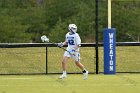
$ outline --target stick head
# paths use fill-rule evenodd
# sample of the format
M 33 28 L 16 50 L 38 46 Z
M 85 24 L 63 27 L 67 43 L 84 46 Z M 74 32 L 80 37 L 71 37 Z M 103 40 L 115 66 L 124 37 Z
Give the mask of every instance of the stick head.
M 42 42 L 49 42 L 49 37 L 48 39 L 46 35 L 44 35 L 42 36 L 41 37 Z

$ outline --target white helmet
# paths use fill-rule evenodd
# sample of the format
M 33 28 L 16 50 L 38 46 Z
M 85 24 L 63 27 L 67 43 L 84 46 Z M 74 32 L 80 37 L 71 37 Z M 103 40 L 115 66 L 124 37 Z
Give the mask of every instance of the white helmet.
M 70 32 L 75 33 L 77 32 L 77 26 L 74 24 L 69 24 L 68 28 Z

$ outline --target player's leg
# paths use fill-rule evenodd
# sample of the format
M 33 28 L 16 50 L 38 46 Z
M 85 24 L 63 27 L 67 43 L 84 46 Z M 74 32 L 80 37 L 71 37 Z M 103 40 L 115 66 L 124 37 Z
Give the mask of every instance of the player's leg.
M 84 80 L 87 79 L 88 75 L 88 71 L 84 68 L 83 64 L 78 61 L 75 61 L 75 64 L 82 70 L 83 74 L 83 78 Z
M 68 77 L 67 76 L 66 70 L 67 66 L 67 61 L 70 55 L 69 54 L 68 52 L 67 54 L 67 50 L 64 54 L 62 62 L 62 66 L 63 72 L 61 76 L 59 77 L 60 79 Z
M 66 68 L 68 57 L 64 56 L 62 62 L 62 67 L 63 71 L 66 71 Z
M 78 61 L 75 60 L 75 62 L 76 66 L 77 66 L 83 71 L 85 69 L 83 65 L 83 64 Z
M 66 70 L 66 68 L 68 57 L 64 56 L 62 62 L 62 66 L 63 72 L 61 76 L 58 78 L 66 78 L 67 77 L 66 73 L 67 75 Z
M 84 65 L 80 62 L 80 53 L 78 51 L 76 54 L 75 60 L 75 64 L 82 70 L 83 74 L 83 78 L 84 80 L 87 79 L 88 73 L 89 72 L 85 69 Z

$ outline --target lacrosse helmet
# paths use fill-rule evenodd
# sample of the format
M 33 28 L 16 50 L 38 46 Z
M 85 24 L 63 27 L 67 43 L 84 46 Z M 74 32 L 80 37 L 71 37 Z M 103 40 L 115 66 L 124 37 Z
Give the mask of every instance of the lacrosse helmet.
M 74 24 L 69 24 L 68 28 L 70 32 L 75 33 L 77 32 L 77 26 Z

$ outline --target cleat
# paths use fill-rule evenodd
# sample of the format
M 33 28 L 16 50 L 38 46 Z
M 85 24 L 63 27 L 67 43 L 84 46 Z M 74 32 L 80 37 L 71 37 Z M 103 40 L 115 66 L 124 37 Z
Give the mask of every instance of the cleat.
M 88 72 L 87 70 L 84 74 L 83 72 L 83 79 L 86 80 L 88 76 Z
M 62 74 L 59 78 L 59 79 L 63 79 L 67 77 L 65 74 Z

